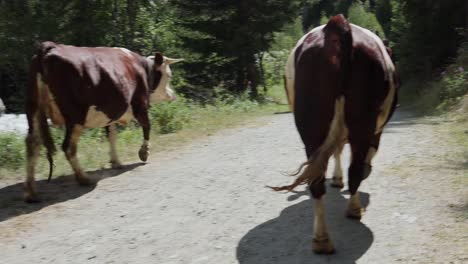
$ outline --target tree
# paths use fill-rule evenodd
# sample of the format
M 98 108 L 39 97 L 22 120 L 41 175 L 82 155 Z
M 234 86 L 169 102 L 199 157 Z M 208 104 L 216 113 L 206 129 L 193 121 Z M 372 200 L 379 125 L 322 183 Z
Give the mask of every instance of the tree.
M 79 46 L 117 46 L 129 48 L 147 55 L 152 55 L 156 50 L 173 49 L 170 44 L 175 37 L 165 21 L 173 12 L 160 13 L 159 10 L 166 9 L 170 4 L 166 1 L 142 0 L 72 0 L 68 1 L 54 0 L 0 0 L 0 59 L 0 97 L 5 101 L 10 111 L 23 111 L 23 94 L 27 81 L 27 74 L 29 62 L 38 44 L 43 41 L 50 41 Z
M 265 51 L 270 47 L 273 37 L 273 33 L 280 30 L 284 24 L 293 20 L 300 11 L 299 7 L 300 1 L 278 0 L 226 0 L 222 1 L 216 0 L 199 1 L 191 0 L 174 0 L 180 19 L 178 23 L 183 47 L 193 53 L 188 55 L 193 60 L 185 63 L 187 72 L 202 73 L 187 77 L 192 89 L 194 88 L 207 91 L 206 87 L 214 87 L 222 85 L 232 92 L 239 93 L 249 89 L 253 98 L 257 96 L 257 86 L 260 82 L 259 65 L 261 53 Z
M 377 0 L 375 4 L 375 14 L 377 19 L 382 26 L 384 32 L 386 36 L 390 35 L 391 28 L 392 10 L 391 1 L 389 0 Z
M 464 37 L 458 29 L 466 27 L 466 23 L 465 0 L 442 1 L 430 0 L 425 1 L 421 0 L 391 0 L 393 16 L 391 22 L 391 33 L 390 38 L 394 43 L 394 50 L 399 62 L 400 70 L 405 78 L 417 77 L 430 78 L 434 70 L 438 68 L 443 67 L 453 59 L 456 55 L 457 49 Z

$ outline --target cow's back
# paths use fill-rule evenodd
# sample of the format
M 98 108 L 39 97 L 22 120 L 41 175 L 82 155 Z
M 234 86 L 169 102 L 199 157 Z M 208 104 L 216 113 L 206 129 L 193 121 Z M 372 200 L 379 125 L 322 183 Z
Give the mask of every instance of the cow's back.
M 324 127 L 312 133 L 317 133 L 321 134 L 320 138 L 325 138 L 329 126 L 320 124 L 329 124 L 333 116 L 335 100 L 342 94 L 345 100 L 345 110 L 347 122 L 353 124 L 363 123 L 370 124 L 370 120 L 376 118 L 375 114 L 381 114 L 375 129 L 380 129 L 389 118 L 394 109 L 395 85 L 395 68 L 381 40 L 371 32 L 350 23 L 352 36 L 352 52 L 348 71 L 344 69 L 340 63 L 335 61 L 328 56 L 325 47 L 325 35 L 322 27 L 318 30 L 313 30 L 304 37 L 294 50 L 294 91 L 295 113 L 302 120 L 301 116 L 305 116 L 309 119 L 316 120 L 314 127 Z
M 144 60 L 138 55 L 125 49 L 115 48 L 84 48 L 57 44 L 51 48 L 49 44 L 47 50 L 42 59 L 42 77 L 60 110 L 64 117 L 78 123 L 84 124 L 90 109 L 104 113 L 111 120 L 117 120 L 126 112 L 135 93 L 147 93 L 146 72 L 143 66 Z

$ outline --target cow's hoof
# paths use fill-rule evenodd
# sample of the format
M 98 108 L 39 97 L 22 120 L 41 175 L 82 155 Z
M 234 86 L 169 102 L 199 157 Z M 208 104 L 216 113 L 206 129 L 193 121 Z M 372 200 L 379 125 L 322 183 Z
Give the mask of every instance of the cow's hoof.
M 346 216 L 351 219 L 360 220 L 362 217 L 362 209 L 360 208 L 348 208 L 346 212 Z
M 23 187 L 24 189 L 24 201 L 28 203 L 36 203 L 41 201 L 38 196 L 36 189 L 33 182 L 25 182 Z
M 335 251 L 334 247 L 330 240 L 327 238 L 328 239 L 316 240 L 318 239 L 313 239 L 312 250 L 317 254 L 333 254 Z
M 41 200 L 38 196 L 37 194 L 33 194 L 26 192 L 24 194 L 24 201 L 27 203 L 37 203 L 41 202 Z
M 119 162 L 121 161 L 112 161 L 110 162 L 111 164 L 111 168 L 114 169 L 122 169 L 123 167 L 123 165 Z
M 139 151 L 139 157 L 141 161 L 146 162 L 148 158 L 150 152 L 149 152 L 148 148 L 144 147 L 142 147 Z
M 330 186 L 335 188 L 339 188 L 340 189 L 344 187 L 344 185 L 342 179 L 343 178 L 337 178 L 333 177 Z
M 88 186 L 93 185 L 93 181 L 86 176 L 76 176 L 76 179 L 79 184 L 79 185 L 84 186 Z

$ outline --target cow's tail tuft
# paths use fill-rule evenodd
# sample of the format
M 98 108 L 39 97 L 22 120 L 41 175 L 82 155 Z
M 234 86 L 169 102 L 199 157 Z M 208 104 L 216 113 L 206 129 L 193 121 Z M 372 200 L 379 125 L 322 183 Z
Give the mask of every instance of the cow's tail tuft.
M 345 138 L 347 132 L 344 123 L 344 97 L 340 96 L 335 103 L 335 110 L 333 119 L 331 123 L 329 132 L 325 140 L 322 144 L 309 158 L 305 163 L 301 164 L 299 168 L 292 176 L 298 176 L 294 182 L 290 185 L 276 187 L 266 186 L 276 191 L 291 191 L 299 185 L 304 184 L 312 184 L 324 178 L 328 159 Z

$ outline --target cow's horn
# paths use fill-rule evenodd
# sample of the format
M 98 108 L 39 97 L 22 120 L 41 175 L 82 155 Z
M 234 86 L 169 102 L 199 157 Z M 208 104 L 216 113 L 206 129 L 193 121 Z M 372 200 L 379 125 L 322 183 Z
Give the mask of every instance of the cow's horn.
M 168 63 L 169 65 L 172 64 L 182 61 L 184 61 L 184 59 L 175 59 L 167 57 L 166 58 L 167 65 Z

